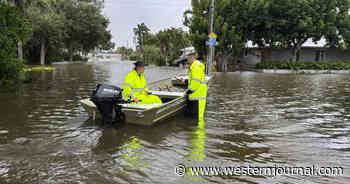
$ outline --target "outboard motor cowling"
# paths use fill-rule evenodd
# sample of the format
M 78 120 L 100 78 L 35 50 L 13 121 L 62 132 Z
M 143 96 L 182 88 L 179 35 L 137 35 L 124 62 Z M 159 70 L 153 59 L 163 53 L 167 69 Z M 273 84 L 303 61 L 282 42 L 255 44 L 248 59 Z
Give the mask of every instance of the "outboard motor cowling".
M 116 86 L 109 85 L 105 84 L 98 84 L 91 97 L 91 101 L 95 104 L 102 115 L 102 120 L 103 124 L 109 123 L 113 123 L 116 119 L 120 118 L 121 114 L 121 108 L 118 104 L 123 102 L 122 95 L 122 89 Z

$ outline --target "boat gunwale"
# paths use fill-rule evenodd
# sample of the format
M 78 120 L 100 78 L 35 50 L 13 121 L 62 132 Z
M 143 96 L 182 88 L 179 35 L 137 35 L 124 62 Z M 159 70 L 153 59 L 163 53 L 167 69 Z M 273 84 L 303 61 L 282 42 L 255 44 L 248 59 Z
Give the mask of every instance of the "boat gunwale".
M 169 105 L 170 105 L 183 98 L 185 97 L 183 96 L 178 96 L 180 97 L 174 98 L 168 102 L 165 103 L 160 105 L 160 106 L 147 109 L 138 108 L 126 107 L 122 107 L 122 110 L 125 111 L 131 111 L 142 112 L 146 112 L 152 110 L 157 110 Z

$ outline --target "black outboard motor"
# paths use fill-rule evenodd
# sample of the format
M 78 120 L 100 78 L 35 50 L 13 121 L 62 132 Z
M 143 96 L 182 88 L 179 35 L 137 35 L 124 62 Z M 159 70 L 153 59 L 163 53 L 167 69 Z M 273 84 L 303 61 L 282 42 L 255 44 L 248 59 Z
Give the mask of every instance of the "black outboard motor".
M 118 87 L 110 85 L 102 84 L 98 84 L 92 95 L 91 100 L 95 104 L 102 115 L 102 122 L 104 126 L 107 123 L 113 123 L 117 121 L 122 121 L 126 118 L 125 117 L 122 113 L 121 105 L 119 104 L 128 103 L 122 99 L 122 89 Z

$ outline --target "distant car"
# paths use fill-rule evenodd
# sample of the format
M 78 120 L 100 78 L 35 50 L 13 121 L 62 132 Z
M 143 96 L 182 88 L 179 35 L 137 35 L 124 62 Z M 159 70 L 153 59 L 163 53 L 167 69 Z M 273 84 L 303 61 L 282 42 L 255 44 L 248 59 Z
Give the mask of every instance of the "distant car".
M 180 50 L 182 53 L 179 59 L 174 60 L 171 64 L 171 66 L 182 66 L 186 65 L 187 61 L 187 58 L 188 54 L 195 53 L 195 51 L 194 47 L 188 47 Z
M 172 66 L 184 66 L 187 62 L 187 57 L 183 57 L 178 59 L 177 59 L 172 62 Z

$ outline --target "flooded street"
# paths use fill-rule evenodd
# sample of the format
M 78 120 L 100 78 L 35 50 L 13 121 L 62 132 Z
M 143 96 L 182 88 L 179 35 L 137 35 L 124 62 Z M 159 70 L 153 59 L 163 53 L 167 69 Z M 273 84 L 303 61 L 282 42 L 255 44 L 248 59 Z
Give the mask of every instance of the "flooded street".
M 35 72 L 31 74 L 31 82 L 24 84 L 16 91 L 0 89 L 0 183 L 9 184 L 45 184 L 82 183 L 86 184 L 147 183 L 263 183 L 344 184 L 350 183 L 350 79 L 348 75 L 284 75 L 244 72 L 217 74 L 209 84 L 205 124 L 197 125 L 196 121 L 179 116 L 150 127 L 143 127 L 131 125 L 124 125 L 103 129 L 97 123 L 88 120 L 88 115 L 82 107 L 79 100 L 89 97 L 97 83 L 120 84 L 125 76 L 132 68 L 131 63 L 119 62 L 104 62 L 98 63 L 55 65 L 56 70 L 52 72 Z M 188 166 L 249 166 L 258 167 L 289 166 L 310 167 L 314 165 L 326 167 L 342 167 L 345 175 L 336 177 L 316 176 L 214 176 L 180 177 L 175 175 L 174 169 L 179 163 Z M 146 77 L 149 83 L 155 81 L 168 78 L 185 71 L 177 68 L 167 67 L 146 67 Z

